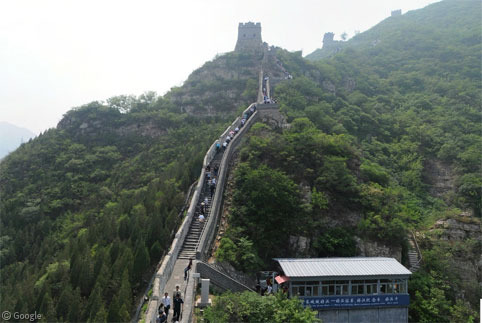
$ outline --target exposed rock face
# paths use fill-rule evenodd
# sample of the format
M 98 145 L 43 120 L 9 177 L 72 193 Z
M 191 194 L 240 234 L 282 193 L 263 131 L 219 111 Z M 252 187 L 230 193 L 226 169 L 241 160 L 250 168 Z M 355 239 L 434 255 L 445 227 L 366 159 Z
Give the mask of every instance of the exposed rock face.
M 366 257 L 389 257 L 394 258 L 401 262 L 402 256 L 402 251 L 401 247 L 390 247 L 385 245 L 378 242 L 363 240 L 357 237 L 355 237 L 357 244 L 357 248 L 359 251 L 359 256 Z
M 286 119 L 277 108 L 276 109 L 264 110 L 259 110 L 260 117 L 260 121 L 267 124 L 271 127 L 275 129 L 276 128 L 288 128 L 289 124 L 287 123 Z
M 478 294 L 481 287 L 482 289 L 482 230 L 480 220 L 469 215 L 469 212 L 464 212 L 458 217 L 454 218 L 442 219 L 436 222 L 432 229 L 427 233 L 429 244 L 440 244 L 445 247 L 452 256 L 450 260 L 453 270 L 457 275 L 461 282 L 461 287 L 456 291 L 458 298 L 466 299 Z
M 454 187 L 455 176 L 452 168 L 448 165 L 438 160 L 426 160 L 424 164 L 424 182 L 430 185 L 430 194 L 434 196 L 439 198 L 443 198 L 447 199 L 449 193 L 455 191 Z
M 290 236 L 289 238 L 290 250 L 296 254 L 298 256 L 304 255 L 308 253 L 310 243 L 310 239 L 306 237 L 300 236 Z
M 462 241 L 468 239 L 475 239 L 481 241 L 482 239 L 482 234 L 481 227 L 480 223 L 467 223 L 460 220 L 449 218 L 449 219 L 437 221 L 434 226 L 434 229 L 442 229 L 439 235 L 441 240 L 456 241 Z M 472 219 L 469 217 L 463 217 L 460 219 Z
M 151 121 L 141 121 L 134 123 L 118 125 L 110 123 L 110 120 L 102 119 L 102 116 L 96 119 L 90 118 L 81 118 L 72 114 L 71 116 L 62 118 L 58 125 L 59 129 L 74 131 L 77 136 L 97 136 L 101 133 L 115 133 L 122 136 L 129 135 L 135 135 L 153 138 L 158 137 L 166 133 L 166 130 L 161 128 L 160 126 Z
M 245 106 L 247 103 L 252 102 L 256 99 L 257 92 L 257 88 L 256 84 L 247 91 L 247 85 L 249 81 L 257 80 L 262 54 L 230 53 L 218 57 L 192 73 L 184 84 L 182 88 L 175 89 L 169 93 L 169 99 L 183 112 L 196 115 L 214 115 L 234 111 L 241 106 Z
M 353 78 L 352 78 L 349 77 L 344 80 L 344 89 L 349 93 L 354 91 L 356 87 L 356 80 Z
M 336 95 L 336 88 L 334 84 L 330 81 L 326 80 L 322 83 L 323 88 L 328 91 L 334 95 Z
M 115 130 L 116 133 L 120 135 L 129 135 L 134 134 L 147 137 L 154 138 L 158 137 L 167 133 L 166 129 L 161 129 L 157 126 L 151 122 L 147 122 L 145 123 L 141 123 L 133 124 L 121 127 Z

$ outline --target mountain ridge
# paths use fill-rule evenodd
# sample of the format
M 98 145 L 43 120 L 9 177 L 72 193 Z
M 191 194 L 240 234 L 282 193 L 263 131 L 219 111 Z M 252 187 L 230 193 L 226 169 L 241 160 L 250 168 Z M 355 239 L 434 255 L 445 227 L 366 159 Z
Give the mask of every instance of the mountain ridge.
M 412 287 L 411 319 L 444 321 L 459 314 L 466 318 L 473 314 L 469 308 L 463 313 L 461 304 L 470 304 L 480 294 L 471 288 L 480 271 L 475 262 L 478 240 L 443 241 L 443 237 L 454 235 L 429 230 L 438 219 L 456 218 L 462 222 L 462 209 L 477 213 L 477 188 L 480 182 L 480 137 L 475 131 L 480 120 L 477 107 L 480 85 L 474 64 L 480 56 L 479 45 L 469 41 L 459 48 L 450 48 L 457 30 L 447 40 L 447 49 L 432 45 L 421 36 L 411 39 L 417 47 L 396 49 L 382 41 L 373 47 L 347 49 L 328 59 L 313 62 L 279 48 L 271 49 L 268 73 L 280 72 L 274 95 L 291 125 L 290 129 L 267 129 L 262 125 L 254 125 L 248 142 L 240 157 L 245 165 L 238 173 L 248 175 L 258 167 L 259 174 L 282 184 L 280 191 L 292 192 L 296 208 L 286 208 L 300 214 L 303 221 L 313 218 L 319 222 L 304 231 L 297 221 L 288 222 L 294 236 L 323 233 L 298 255 L 314 253 L 336 257 L 337 248 L 352 255 L 354 235 L 401 245 L 406 228 L 419 229 L 427 238 L 422 241 L 425 263 L 415 277 Z M 163 97 L 150 93 L 137 97 L 118 96 L 104 103 L 94 102 L 68 112 L 56 128 L 23 145 L 0 163 L 1 263 L 1 307 L 26 313 L 38 310 L 49 320 L 129 321 L 134 303 L 160 257 L 167 249 L 180 220 L 177 215 L 184 198 L 183 194 L 198 175 L 204 151 L 229 122 L 232 114 L 256 99 L 258 67 L 263 66 L 263 57 L 237 53 L 228 53 L 194 71 L 183 87 L 175 88 Z M 454 174 L 454 191 L 442 192 L 440 198 L 426 193 L 427 183 L 423 177 L 429 159 L 446 161 Z M 336 216 L 337 205 L 343 203 L 359 210 L 351 225 L 340 215 L 337 223 L 327 220 L 326 214 Z M 463 281 L 458 272 L 449 270 L 454 260 L 471 267 L 471 280 Z M 244 266 L 258 266 L 254 246 L 247 243 Z M 251 207 L 242 192 L 253 188 L 240 183 L 236 205 Z M 426 47 L 430 51 L 419 56 L 441 54 L 439 61 L 421 60 L 413 52 Z M 473 40 L 479 35 L 470 29 L 460 33 Z M 403 44 L 405 35 L 399 32 L 395 35 Z M 285 80 L 283 69 L 294 77 Z M 240 206 L 239 221 L 246 215 Z M 250 176 L 251 183 L 256 183 L 258 177 Z M 477 224 L 478 216 L 471 217 Z
M 15 125 L 4 121 L 0 121 L 0 160 L 4 157 L 9 153 L 13 151 L 21 144 L 28 141 L 36 136 L 33 132 L 28 129 L 21 127 Z

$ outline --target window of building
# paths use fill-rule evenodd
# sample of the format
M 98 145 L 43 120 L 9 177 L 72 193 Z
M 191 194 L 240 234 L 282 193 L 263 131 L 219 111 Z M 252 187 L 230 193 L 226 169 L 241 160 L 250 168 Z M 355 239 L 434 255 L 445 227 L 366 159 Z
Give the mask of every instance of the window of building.
M 335 282 L 333 281 L 324 281 L 322 282 L 321 293 L 322 296 L 326 296 L 335 295 Z
M 306 282 L 306 296 L 320 296 L 319 293 L 319 288 L 320 282 L 318 281 L 310 281 Z
M 378 294 L 377 288 L 378 284 L 378 281 L 376 280 L 365 280 L 365 293 L 368 295 L 374 294 Z
M 367 295 L 401 293 L 407 293 L 407 279 L 381 279 L 380 281 L 371 279 L 373 280 L 357 280 L 321 281 L 292 282 L 292 295 L 295 295 L 303 297 L 314 297 L 340 295 Z
M 355 280 L 351 281 L 351 294 L 354 295 L 360 295 L 364 294 L 364 281 L 362 280 Z
M 305 293 L 304 282 L 293 282 L 292 285 L 292 295 L 295 296 L 305 296 Z
M 380 294 L 385 294 L 390 293 L 389 290 L 389 285 L 390 287 L 392 283 L 391 280 L 385 279 L 381 279 L 380 282 Z M 391 291 L 391 286 L 390 289 Z
M 335 294 L 336 295 L 348 295 L 348 293 L 349 281 L 336 281 Z

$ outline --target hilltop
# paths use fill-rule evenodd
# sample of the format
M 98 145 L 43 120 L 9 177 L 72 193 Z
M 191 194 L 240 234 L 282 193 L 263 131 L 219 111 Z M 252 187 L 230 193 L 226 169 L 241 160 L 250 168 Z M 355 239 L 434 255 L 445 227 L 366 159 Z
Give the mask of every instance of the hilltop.
M 383 55 L 387 53 L 376 47 L 382 47 L 386 50 L 391 49 L 399 53 L 392 52 L 386 57 L 391 63 L 402 62 L 407 63 L 407 59 L 421 59 L 437 52 L 438 58 L 442 59 L 461 54 L 458 49 L 467 47 L 480 46 L 480 34 L 478 30 L 481 18 L 477 2 L 470 1 L 444 0 L 430 5 L 422 9 L 410 11 L 400 16 L 391 16 L 365 32 L 358 34 L 346 41 L 336 41 L 332 47 L 329 41 L 328 45 L 309 54 L 305 58 L 313 61 L 328 57 L 347 48 L 367 51 L 377 55 Z M 408 53 L 413 54 L 409 56 L 401 56 Z M 451 46 L 445 47 L 448 43 Z

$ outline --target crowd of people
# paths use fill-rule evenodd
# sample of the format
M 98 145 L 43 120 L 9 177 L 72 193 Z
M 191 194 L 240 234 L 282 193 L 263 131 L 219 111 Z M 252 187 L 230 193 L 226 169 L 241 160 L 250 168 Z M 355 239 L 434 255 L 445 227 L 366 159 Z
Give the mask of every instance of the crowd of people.
M 238 125 L 236 125 L 234 129 L 230 130 L 224 139 L 222 144 L 221 145 L 220 140 L 217 140 L 215 144 L 216 153 L 222 150 L 224 152 L 227 148 L 227 147 L 234 137 L 238 134 L 240 130 L 245 124 L 248 119 L 253 115 L 256 110 L 256 105 L 252 105 L 244 114 L 243 112 L 243 116 Z
M 264 104 L 268 104 L 275 103 L 277 102 L 271 97 L 270 96 L 267 90 L 268 86 L 269 86 L 268 81 L 269 83 L 269 78 L 267 75 L 263 80 L 263 89 L 262 87 L 263 95 L 263 100 Z
M 156 319 L 156 323 L 163 323 L 168 321 L 169 312 L 171 307 L 171 299 L 168 292 L 165 292 L 164 296 L 161 300 L 161 303 L 158 309 L 158 315 Z M 178 286 L 176 286 L 176 290 L 174 293 L 174 299 L 172 300 L 173 306 L 173 315 L 172 322 L 177 322 L 181 320 L 182 305 L 184 302 L 181 297 L 181 293 Z
M 256 105 L 252 105 L 243 115 L 243 117 L 236 127 L 227 133 L 222 145 L 218 139 L 215 144 L 216 154 L 222 150 L 224 152 L 231 141 L 239 132 L 246 122 L 256 111 Z M 205 180 L 211 200 L 215 192 L 220 165 L 216 163 L 210 164 L 205 167 Z M 158 315 L 156 319 L 156 323 L 163 323 L 168 321 L 169 312 L 171 307 L 171 299 L 166 291 L 158 309 Z M 176 290 L 174 292 L 174 299 L 172 300 L 173 308 L 173 316 L 172 321 L 177 323 L 181 318 L 183 299 L 178 285 L 176 286 Z M 209 208 L 209 198 L 206 196 L 199 206 L 197 213 L 198 221 L 204 222 L 208 214 Z M 184 280 L 186 281 L 192 266 L 193 259 L 191 258 L 187 266 L 184 270 Z

